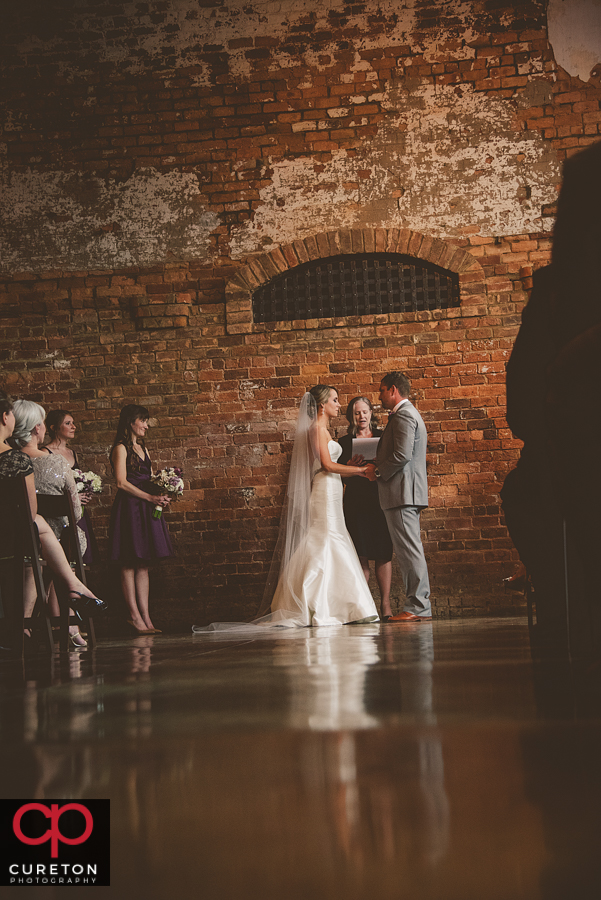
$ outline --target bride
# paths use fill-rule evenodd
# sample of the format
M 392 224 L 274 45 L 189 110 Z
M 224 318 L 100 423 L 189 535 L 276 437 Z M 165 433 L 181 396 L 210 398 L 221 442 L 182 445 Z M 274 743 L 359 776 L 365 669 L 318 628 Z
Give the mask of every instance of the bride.
M 330 386 L 317 385 L 304 395 L 300 405 L 285 504 L 277 543 L 259 617 L 250 623 L 214 623 L 206 628 L 193 627 L 195 633 L 220 630 L 240 630 L 256 627 L 294 627 L 336 625 L 379 621 L 379 617 L 353 544 L 346 528 L 342 505 L 343 489 L 341 477 L 363 476 L 368 467 L 337 464 L 342 448 L 329 434 L 330 419 L 338 416 L 340 408 L 337 391 Z

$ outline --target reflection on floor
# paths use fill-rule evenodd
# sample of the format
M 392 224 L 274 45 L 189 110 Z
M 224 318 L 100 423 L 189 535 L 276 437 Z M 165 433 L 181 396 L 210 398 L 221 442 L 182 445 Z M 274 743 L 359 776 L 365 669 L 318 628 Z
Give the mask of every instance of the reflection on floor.
M 209 636 L 150 637 L 100 644 L 97 650 L 0 665 L 0 774 L 3 798 L 111 798 L 112 823 L 112 886 L 95 891 L 116 898 L 200 898 L 204 900 L 339 900 L 523 900 L 585 900 L 601 895 L 601 862 L 597 847 L 601 814 L 601 675 L 594 671 L 577 676 L 555 664 L 532 667 L 527 627 L 523 619 L 468 619 L 413 626 L 373 625 L 300 630 L 249 638 Z M 49 897 L 62 896 L 66 888 L 23 888 Z M 78 897 L 85 889 L 71 887 L 67 895 Z

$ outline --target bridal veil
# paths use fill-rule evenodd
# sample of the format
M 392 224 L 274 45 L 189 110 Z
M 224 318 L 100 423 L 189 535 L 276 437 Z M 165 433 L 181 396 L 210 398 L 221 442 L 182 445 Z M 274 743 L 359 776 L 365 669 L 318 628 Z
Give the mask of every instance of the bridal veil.
M 294 439 L 286 496 L 282 513 L 278 537 L 264 593 L 257 617 L 249 623 L 232 622 L 214 623 L 206 627 L 193 626 L 193 633 L 203 633 L 219 631 L 244 632 L 249 629 L 284 626 L 292 626 L 303 619 L 303 603 L 298 591 L 298 584 L 294 584 L 290 576 L 294 567 L 289 565 L 306 538 L 310 523 L 310 505 L 313 477 L 321 468 L 317 432 L 317 404 L 311 393 L 306 392 L 301 400 Z M 282 579 L 287 579 L 286 594 L 290 608 L 278 608 L 274 613 L 270 612 L 271 604 L 278 585 Z

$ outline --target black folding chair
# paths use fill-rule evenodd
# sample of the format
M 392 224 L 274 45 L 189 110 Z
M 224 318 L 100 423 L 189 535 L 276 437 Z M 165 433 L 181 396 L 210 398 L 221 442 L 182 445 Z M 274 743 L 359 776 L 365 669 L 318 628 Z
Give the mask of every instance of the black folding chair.
M 39 514 L 45 518 L 53 518 L 66 517 L 68 521 L 61 537 L 61 543 L 67 557 L 77 576 L 83 584 L 87 584 L 79 539 L 75 514 L 71 495 L 65 487 L 63 493 L 55 495 L 37 493 L 38 509 Z M 55 587 L 61 610 L 61 614 L 58 621 L 60 628 L 60 650 L 68 650 L 68 625 L 73 624 L 79 624 L 83 619 L 88 635 L 88 643 L 90 647 L 96 646 L 96 639 L 93 618 L 84 612 L 75 616 L 69 616 L 68 612 L 69 608 L 68 593 L 61 597 L 55 581 Z
M 24 656 L 25 627 L 33 634 L 41 631 L 45 648 L 50 652 L 54 646 L 51 622 L 47 614 L 46 593 L 42 571 L 43 562 L 40 558 L 38 532 L 32 517 L 25 475 L 16 478 L 0 479 L 0 514 L 6 527 L 10 522 L 10 540 L 0 555 L 0 588 L 3 611 L 8 627 L 10 645 L 17 655 Z M 24 617 L 24 576 L 26 569 L 31 569 L 36 589 L 36 599 L 32 617 Z

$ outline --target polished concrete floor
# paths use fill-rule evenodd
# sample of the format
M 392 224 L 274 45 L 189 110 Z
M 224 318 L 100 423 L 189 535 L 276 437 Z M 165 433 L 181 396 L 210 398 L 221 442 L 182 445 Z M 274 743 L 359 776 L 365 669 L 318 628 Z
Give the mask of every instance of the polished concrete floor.
M 427 900 L 584 900 L 601 897 L 601 674 L 594 668 L 579 672 L 555 662 L 533 666 L 525 619 L 466 619 L 411 626 L 373 625 L 300 630 L 260 636 L 161 636 L 103 643 L 94 650 L 0 664 L 0 775 L 3 798 L 111 798 L 112 887 L 93 892 L 116 898 L 198 898 L 202 900 Z M 19 887 L 18 897 L 84 896 L 87 888 Z

